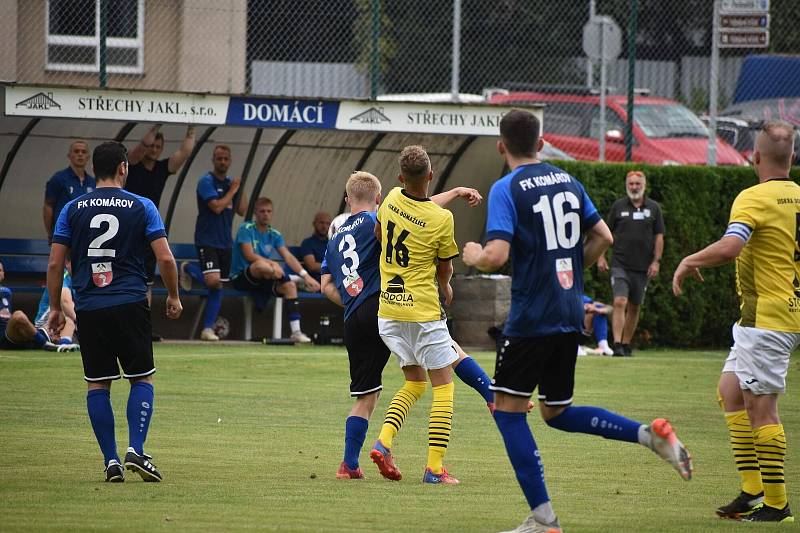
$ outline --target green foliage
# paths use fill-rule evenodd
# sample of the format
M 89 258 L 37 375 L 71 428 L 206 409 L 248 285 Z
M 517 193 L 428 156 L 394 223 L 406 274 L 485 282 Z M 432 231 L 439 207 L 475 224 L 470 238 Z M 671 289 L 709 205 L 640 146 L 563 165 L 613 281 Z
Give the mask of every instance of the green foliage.
M 613 202 L 624 194 L 624 177 L 631 168 L 642 168 L 647 176 L 648 195 L 662 205 L 665 221 L 665 246 L 660 275 L 649 283 L 639 325 L 644 341 L 650 339 L 653 344 L 675 346 L 708 346 L 723 347 L 730 344 L 730 327 L 738 318 L 738 299 L 735 292 L 735 269 L 733 265 L 703 270 L 705 284 L 687 280 L 684 295 L 676 299 L 671 292 L 671 277 L 682 258 L 701 249 L 721 237 L 727 225 L 730 206 L 740 191 L 757 183 L 752 169 L 743 167 L 665 166 L 649 166 L 618 164 L 603 164 L 571 161 L 558 164 L 582 181 L 602 216 L 607 215 Z M 608 275 L 599 273 L 594 267 L 586 276 L 586 292 L 601 301 L 610 302 L 612 298 Z M 800 169 L 794 169 L 793 179 L 800 177 Z

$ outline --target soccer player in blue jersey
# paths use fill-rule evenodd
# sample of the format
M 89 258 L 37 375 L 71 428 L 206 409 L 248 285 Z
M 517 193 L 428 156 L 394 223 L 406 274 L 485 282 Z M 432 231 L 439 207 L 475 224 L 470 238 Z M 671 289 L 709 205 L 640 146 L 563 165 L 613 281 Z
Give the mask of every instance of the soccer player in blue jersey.
M 196 191 L 198 212 L 195 228 L 194 238 L 200 264 L 188 263 L 181 263 L 181 286 L 186 290 L 191 289 L 191 280 L 195 279 L 206 286 L 208 293 L 201 334 L 201 341 L 219 341 L 213 329 L 221 306 L 223 282 L 229 281 L 229 273 L 231 265 L 233 242 L 231 234 L 234 211 L 233 201 L 241 184 L 241 178 L 227 176 L 231 161 L 231 149 L 225 145 L 216 145 L 213 150 L 212 156 L 213 170 L 202 176 L 198 182 Z M 242 216 L 246 215 L 247 202 L 247 194 L 241 193 L 235 211 Z
M 76 319 L 72 292 L 71 275 L 68 267 L 64 272 L 64 276 L 61 294 L 61 304 L 65 317 L 65 325 L 59 334 L 58 344 L 63 345 L 73 344 L 73 338 L 76 328 Z M 46 330 L 49 316 L 49 293 L 46 286 L 42 292 L 34 322 L 34 327 Z M 76 349 L 79 348 L 76 344 Z
M 319 292 L 319 283 L 301 265 L 299 261 L 287 248 L 282 234 L 270 224 L 273 212 L 273 202 L 269 198 L 261 197 L 255 201 L 254 221 L 242 223 L 237 232 L 236 245 L 233 250 L 231 277 L 235 289 L 243 291 L 249 291 L 262 296 L 279 296 L 284 298 L 291 331 L 291 340 L 298 343 L 310 343 L 311 339 L 300 330 L 301 315 L 297 294 L 297 285 L 290 278 L 281 265 L 273 259 L 280 256 L 288 267 L 297 272 L 303 279 L 309 292 Z
M 124 482 L 123 466 L 117 453 L 110 389 L 112 381 L 124 377 L 130 381 L 127 414 L 129 441 L 124 466 L 140 475 L 144 481 L 159 482 L 162 476 L 143 449 L 153 412 L 153 375 L 156 370 L 153 359 L 151 326 L 142 243 L 149 243 L 156 257 L 161 275 L 168 292 L 166 307 L 167 318 L 177 319 L 183 311 L 178 293 L 177 268 L 168 244 L 163 223 L 152 201 L 123 190 L 128 170 L 125 147 L 117 142 L 105 142 L 94 149 L 93 162 L 98 181 L 96 190 L 70 202 L 64 207 L 56 223 L 48 267 L 47 282 L 50 299 L 48 326 L 52 333 L 59 333 L 64 325 L 61 295 L 65 261 L 68 254 L 71 259 L 77 321 L 81 336 L 84 375 L 88 385 L 87 408 L 90 420 L 104 459 L 106 482 Z
M 593 264 L 612 242 L 612 236 L 580 182 L 559 168 L 536 159 L 541 146 L 539 121 L 532 113 L 513 109 L 502 118 L 497 146 L 511 171 L 492 186 L 489 197 L 485 247 L 473 242 L 464 245 L 463 262 L 485 272 L 497 271 L 511 256 L 512 268 L 512 301 L 497 359 L 493 384 L 496 402 L 495 420 L 503 438 L 506 450 L 532 513 L 513 532 L 561 532 L 560 526 L 546 489 L 542 461 L 526 419 L 527 402 L 537 387 L 541 415 L 549 426 L 563 431 L 585 433 L 644 445 L 654 451 L 673 466 L 684 479 L 690 479 L 692 472 L 691 458 L 666 419 L 657 419 L 646 425 L 598 407 L 572 406 L 577 346 L 583 320 L 583 269 Z
M 368 430 L 368 422 L 373 412 L 382 388 L 381 375 L 390 353 L 379 334 L 377 316 L 380 287 L 379 259 L 382 246 L 375 236 L 376 210 L 381 200 L 381 184 L 375 176 L 360 170 L 351 175 L 346 184 L 347 202 L 352 213 L 338 228 L 329 241 L 322 267 L 322 292 L 333 302 L 345 307 L 345 345 L 348 351 L 351 381 L 350 390 L 355 402 L 345 423 L 345 444 L 344 457 L 336 474 L 338 479 L 360 479 L 364 476 L 359 464 L 359 455 Z M 489 379 L 484 370 L 453 341 L 452 347 L 459 355 L 452 367 L 461 380 L 480 393 L 493 410 L 493 394 L 488 390 Z M 435 203 L 442 206 L 461 196 L 473 207 L 483 200 L 475 189 L 458 187 L 430 198 Z M 410 408 L 409 401 L 392 400 L 398 405 L 387 414 L 399 428 Z M 395 475 L 389 479 L 400 479 L 400 473 L 387 457 Z

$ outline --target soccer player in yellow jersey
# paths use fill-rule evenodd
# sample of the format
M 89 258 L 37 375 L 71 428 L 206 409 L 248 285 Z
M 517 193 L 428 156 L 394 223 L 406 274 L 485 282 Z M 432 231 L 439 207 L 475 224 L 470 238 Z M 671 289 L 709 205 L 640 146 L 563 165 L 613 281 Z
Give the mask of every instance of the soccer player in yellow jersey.
M 453 270 L 451 260 L 460 254 L 454 238 L 454 225 L 452 213 L 436 205 L 428 196 L 428 187 L 433 175 L 429 156 L 421 146 L 408 146 L 403 149 L 399 157 L 400 171 L 398 178 L 404 187 L 396 187 L 388 194 L 378 210 L 375 234 L 381 242 L 380 274 L 381 282 L 378 316 L 379 332 L 385 344 L 398 358 L 405 377 L 405 383 L 392 400 L 378 440 L 370 454 L 384 477 L 397 480 L 402 477 L 391 460 L 391 443 L 411 406 L 420 398 L 426 387 L 426 371 L 430 378 L 433 394 L 429 425 L 429 452 L 423 483 L 455 484 L 459 481 L 447 473 L 442 463 L 448 445 L 453 411 L 453 387 L 451 366 L 459 357 L 450 337 L 439 298 L 439 288 L 443 292 L 446 306 L 450 304 L 453 294 L 450 282 Z
M 681 261 L 673 277 L 673 291 L 677 297 L 682 293 L 682 282 L 690 276 L 703 281 L 698 268 L 722 265 L 735 259 L 741 318 L 733 327 L 734 344 L 724 365 L 718 388 L 718 398 L 724 411 L 736 464 L 741 478 L 742 492 L 732 502 L 717 509 L 717 514 L 722 517 L 759 522 L 794 522 L 788 505 L 784 477 L 784 462 L 786 451 L 786 436 L 778 415 L 778 394 L 785 393 L 785 381 L 791 352 L 800 345 L 800 219 L 800 187 L 789 179 L 795 132 L 790 124 L 780 121 L 766 122 L 756 140 L 753 164 L 760 183 L 741 192 L 734 201 L 727 230 L 720 240 Z

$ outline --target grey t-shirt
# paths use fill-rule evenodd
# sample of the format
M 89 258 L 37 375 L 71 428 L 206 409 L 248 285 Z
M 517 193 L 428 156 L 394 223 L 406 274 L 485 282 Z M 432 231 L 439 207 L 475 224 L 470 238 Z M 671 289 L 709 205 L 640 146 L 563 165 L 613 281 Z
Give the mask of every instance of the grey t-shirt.
M 654 257 L 655 236 L 664 233 L 664 223 L 660 204 L 646 197 L 641 207 L 637 209 L 628 197 L 623 197 L 613 204 L 607 219 L 607 223 L 614 237 L 613 252 L 611 263 L 611 267 L 620 267 L 628 270 L 646 272 Z

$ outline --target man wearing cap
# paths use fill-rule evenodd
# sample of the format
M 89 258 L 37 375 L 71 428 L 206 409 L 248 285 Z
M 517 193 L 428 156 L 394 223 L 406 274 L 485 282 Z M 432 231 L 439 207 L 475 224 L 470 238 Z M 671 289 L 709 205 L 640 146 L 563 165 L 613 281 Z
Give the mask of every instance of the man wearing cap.
M 648 281 L 658 275 L 664 246 L 664 222 L 660 205 L 645 195 L 646 177 L 642 171 L 630 171 L 627 175 L 625 181 L 627 195 L 615 201 L 606 220 L 614 238 L 613 251 L 610 267 L 610 273 L 614 299 L 612 320 L 614 344 L 613 356 L 632 356 L 630 344 L 636 329 Z M 609 264 L 602 255 L 597 262 L 598 268 L 601 272 L 609 271 Z

